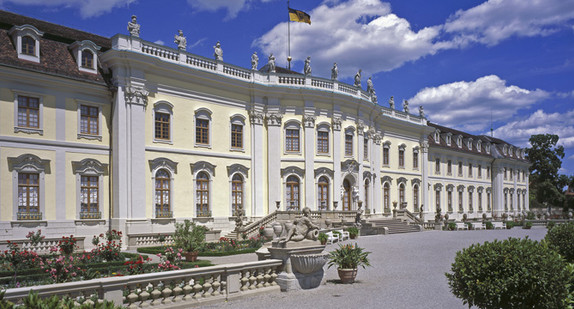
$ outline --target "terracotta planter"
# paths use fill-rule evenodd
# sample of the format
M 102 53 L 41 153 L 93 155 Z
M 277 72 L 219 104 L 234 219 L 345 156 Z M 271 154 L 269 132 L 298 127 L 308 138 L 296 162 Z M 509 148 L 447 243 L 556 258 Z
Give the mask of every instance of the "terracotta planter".
M 357 269 L 343 269 L 339 268 L 338 270 L 338 274 L 340 279 L 343 284 L 350 284 L 354 283 L 357 273 Z
M 320 241 L 321 245 L 326 245 L 327 241 L 328 240 L 322 240 L 324 241 Z
M 350 235 L 350 239 L 356 239 L 358 235 L 354 234 L 350 234 L 349 237 Z
M 186 260 L 186 261 L 190 262 L 194 262 L 196 261 L 198 256 L 198 252 L 196 251 L 192 252 L 184 252 L 182 253 Z

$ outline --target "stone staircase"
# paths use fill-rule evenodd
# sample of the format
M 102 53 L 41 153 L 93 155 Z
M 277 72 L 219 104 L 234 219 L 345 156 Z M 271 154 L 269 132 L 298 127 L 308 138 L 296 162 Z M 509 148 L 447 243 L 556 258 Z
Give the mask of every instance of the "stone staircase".
M 411 232 L 418 232 L 422 231 L 421 226 L 414 224 L 410 224 L 407 222 L 397 219 L 372 219 L 367 222 L 372 224 L 373 228 L 377 229 L 381 229 L 385 227 L 388 228 L 388 234 L 408 233 Z

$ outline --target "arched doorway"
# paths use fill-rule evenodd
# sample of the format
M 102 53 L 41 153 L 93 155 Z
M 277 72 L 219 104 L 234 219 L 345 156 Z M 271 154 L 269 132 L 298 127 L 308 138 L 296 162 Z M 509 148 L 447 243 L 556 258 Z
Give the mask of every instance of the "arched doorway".
M 343 205 L 342 210 L 345 211 L 349 211 L 351 210 L 352 200 L 352 187 L 350 182 L 346 179 L 343 182 L 343 188 L 344 190 L 342 200 Z

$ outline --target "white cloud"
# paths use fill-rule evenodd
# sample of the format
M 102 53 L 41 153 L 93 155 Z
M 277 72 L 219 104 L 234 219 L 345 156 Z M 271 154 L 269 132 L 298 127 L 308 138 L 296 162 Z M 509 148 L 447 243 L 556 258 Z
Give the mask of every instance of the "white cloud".
M 158 40 L 153 43 L 160 45 L 165 45 L 165 42 L 161 40 Z
M 568 160 L 574 160 L 574 154 L 570 156 L 569 155 Z
M 431 121 L 447 126 L 455 127 L 467 131 L 475 131 L 487 129 L 490 125 L 491 113 L 493 121 L 504 121 L 510 119 L 519 109 L 526 108 L 533 104 L 549 97 L 549 93 L 539 89 L 529 90 L 512 85 L 506 85 L 506 81 L 495 75 L 490 75 L 479 78 L 475 81 L 462 81 L 441 85 L 437 87 L 430 87 L 420 90 L 409 102 L 416 106 L 423 105 Z
M 520 0 L 490 0 L 465 11 L 461 10 L 455 13 L 444 25 L 445 32 L 454 34 L 458 43 L 462 45 L 471 42 L 477 42 L 488 45 L 496 45 L 501 41 L 513 36 L 522 37 L 543 36 L 548 35 L 562 29 L 566 29 L 572 25 L 567 23 L 574 18 L 574 2 L 561 0 L 534 0 L 530 1 Z
M 538 110 L 525 119 L 510 122 L 505 125 L 494 130 L 494 136 L 524 147 L 529 146 L 528 141 L 531 135 L 538 134 L 555 134 L 559 136 L 559 140 L 558 144 L 562 145 L 566 148 L 574 148 L 574 110 L 567 111 L 562 113 L 547 113 L 542 110 Z M 568 158 L 570 159 L 574 158 L 574 155 Z
M 10 2 L 19 5 L 36 5 L 54 8 L 76 8 L 80 10 L 82 18 L 96 17 L 102 14 L 110 12 L 114 8 L 129 5 L 137 0 L 52 0 L 48 1 L 44 0 L 3 0 L 3 3 L 8 3 Z
M 246 10 L 250 7 L 251 3 L 259 1 L 264 2 L 269 2 L 274 0 L 187 0 L 187 3 L 193 8 L 197 10 L 204 11 L 209 11 L 214 12 L 222 9 L 227 11 L 226 20 L 235 18 L 240 11 Z
M 439 27 L 428 27 L 415 32 L 411 29 L 410 22 L 391 13 L 390 5 L 377 0 L 352 0 L 348 1 L 326 1 L 316 8 L 308 12 L 311 17 L 312 24 L 296 23 L 291 23 L 291 56 L 296 60 L 302 61 L 308 56 L 312 57 L 313 74 L 319 76 L 330 76 L 330 70 L 334 61 L 338 63 L 340 77 L 353 76 L 360 67 L 364 70 L 366 76 L 382 71 L 388 71 L 401 66 L 405 62 L 415 60 L 445 47 L 443 43 L 437 43 L 433 42 L 439 34 Z M 284 21 L 253 42 L 254 46 L 261 48 L 265 54 L 274 53 L 280 65 L 286 65 L 287 49 L 285 35 L 287 24 Z

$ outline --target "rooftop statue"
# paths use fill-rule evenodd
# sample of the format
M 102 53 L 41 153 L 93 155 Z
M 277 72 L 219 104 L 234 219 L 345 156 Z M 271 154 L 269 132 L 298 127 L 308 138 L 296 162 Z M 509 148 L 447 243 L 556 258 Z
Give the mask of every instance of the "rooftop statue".
M 311 75 L 311 66 L 310 64 L 311 58 L 312 57 L 308 56 L 305 61 L 304 68 L 304 74 L 307 75 Z
M 139 37 L 140 30 L 140 26 L 137 22 L 137 17 L 136 15 L 132 15 L 131 20 L 132 21 L 128 22 L 127 30 L 129 31 L 130 35 L 135 37 Z
M 182 30 L 178 30 L 178 34 L 174 36 L 174 44 L 175 42 L 178 46 L 178 49 L 181 50 L 186 50 L 187 42 L 186 43 L 186 38 L 183 34 L 183 32 Z
M 338 76 L 338 70 L 337 63 L 334 63 L 333 67 L 331 71 L 331 79 L 333 80 L 337 80 Z
M 419 106 L 419 115 L 421 118 L 425 118 L 425 115 L 423 106 L 421 106 L 423 105 Z
M 257 70 L 259 58 L 258 57 L 257 52 L 254 52 L 251 57 L 251 69 L 253 70 Z
M 405 113 L 409 113 L 409 109 L 408 102 L 407 100 L 404 100 L 403 105 L 403 109 Z
M 360 88 L 361 88 L 361 75 L 362 71 L 363 70 L 359 69 L 354 78 L 354 86 Z
M 374 86 L 372 81 L 372 77 L 369 77 L 367 81 L 367 93 L 371 94 L 371 96 L 374 92 Z
M 319 232 L 319 226 L 313 224 L 309 216 L 311 212 L 310 208 L 306 207 L 302 209 L 303 216 L 294 220 L 293 225 L 287 232 L 286 236 L 279 240 L 280 243 L 284 243 L 290 241 L 301 241 L 305 239 L 316 240 Z
M 392 95 L 389 100 L 389 104 L 391 110 L 392 109 L 394 110 L 395 109 L 395 105 L 394 98 Z
M 215 60 L 219 61 L 223 61 L 223 53 L 220 42 L 218 41 L 214 47 L 214 54 Z
M 272 53 L 271 53 L 269 57 L 268 58 L 268 65 L 270 74 L 272 71 L 273 73 L 276 72 L 275 59 L 275 58 Z

